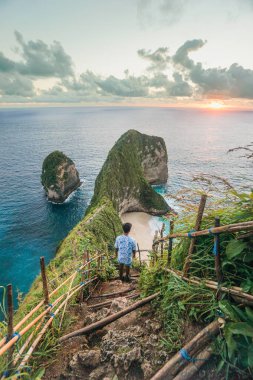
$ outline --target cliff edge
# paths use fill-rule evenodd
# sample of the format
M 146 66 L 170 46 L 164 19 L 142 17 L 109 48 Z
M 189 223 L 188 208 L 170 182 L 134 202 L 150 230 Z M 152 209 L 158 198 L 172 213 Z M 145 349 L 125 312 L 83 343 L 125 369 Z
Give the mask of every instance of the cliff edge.
M 130 130 L 122 135 L 111 150 L 96 180 L 94 194 L 91 203 L 94 207 L 100 199 L 104 196 L 110 199 L 119 214 L 127 212 L 139 211 L 146 212 L 153 215 L 162 215 L 169 211 L 169 207 L 162 196 L 156 193 L 150 184 L 162 184 L 167 182 L 168 176 L 168 159 L 167 152 L 164 140 L 160 137 L 142 134 L 134 130 Z
M 47 194 L 48 200 L 52 201 L 56 203 L 61 203 L 75 190 L 79 187 L 81 183 L 78 172 L 73 161 L 63 153 L 59 151 L 54 151 L 47 156 L 43 162 L 41 178 L 41 182 Z

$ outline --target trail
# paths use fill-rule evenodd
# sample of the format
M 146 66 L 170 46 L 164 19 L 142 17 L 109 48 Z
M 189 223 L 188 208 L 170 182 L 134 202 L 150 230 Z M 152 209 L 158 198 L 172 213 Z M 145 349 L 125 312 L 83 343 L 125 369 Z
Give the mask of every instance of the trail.
M 64 341 L 52 363 L 47 369 L 43 379 L 47 380 L 60 379 L 87 379 L 91 380 L 100 379 L 149 379 L 168 358 L 168 354 L 160 346 L 160 341 L 164 336 L 161 324 L 155 316 L 151 305 L 145 305 L 113 322 L 99 330 L 86 336 L 78 336 Z M 137 277 L 133 277 L 131 284 L 117 280 L 113 280 L 102 283 L 87 302 L 77 306 L 74 310 L 76 321 L 71 327 L 70 331 L 74 331 L 122 310 L 138 300 Z M 138 276 L 137 272 L 132 272 L 133 276 Z M 118 296 L 119 291 L 122 295 Z

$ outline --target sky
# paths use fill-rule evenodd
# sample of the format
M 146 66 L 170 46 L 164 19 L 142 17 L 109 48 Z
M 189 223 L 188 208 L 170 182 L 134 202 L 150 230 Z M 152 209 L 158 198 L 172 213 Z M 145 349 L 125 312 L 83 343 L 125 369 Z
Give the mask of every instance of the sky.
M 253 108 L 253 0 L 79 0 L 0 0 L 0 106 L 17 105 L 105 105 L 189 106 L 221 108 L 242 107 Z

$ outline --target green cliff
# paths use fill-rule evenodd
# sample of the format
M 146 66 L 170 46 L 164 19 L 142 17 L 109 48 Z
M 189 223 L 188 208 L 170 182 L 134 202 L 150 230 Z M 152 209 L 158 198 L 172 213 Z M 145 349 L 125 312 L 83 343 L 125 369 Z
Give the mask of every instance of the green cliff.
M 78 286 L 82 280 L 83 276 L 77 269 L 84 260 L 84 252 L 89 251 L 90 257 L 94 257 L 98 252 L 103 252 L 105 260 L 98 276 L 102 279 L 115 275 L 115 267 L 108 259 L 114 255 L 114 243 L 116 236 L 122 232 L 122 226 L 119 213 L 132 210 L 145 211 L 155 214 L 162 214 L 168 210 L 168 206 L 161 196 L 154 191 L 150 183 L 162 183 L 167 181 L 167 154 L 164 141 L 160 138 L 143 135 L 132 130 L 123 135 L 111 150 L 103 167 L 96 181 L 95 194 L 85 216 L 73 229 L 58 247 L 56 255 L 50 262 L 46 270 L 50 292 L 55 289 L 67 279 L 71 273 L 76 274 L 72 286 Z M 74 162 L 60 152 L 56 151 L 51 154 L 44 160 L 41 180 L 46 191 L 51 189 L 60 193 L 61 189 L 61 182 L 66 179 L 65 170 L 69 167 L 73 167 Z M 26 296 L 19 306 L 14 322 L 20 321 L 43 297 L 41 276 L 38 276 L 35 280 Z M 67 306 L 69 311 L 65 314 L 61 334 L 71 324 L 75 317 L 71 312 L 71 306 Z M 51 302 L 68 291 L 69 284 L 67 283 L 53 296 L 49 298 Z M 41 347 L 45 344 L 53 345 L 51 338 L 56 343 L 58 334 L 54 332 L 54 336 L 49 335 L 45 337 Z M 6 368 L 6 362 L 4 357 L 0 362 L 0 371 Z M 95 270 L 97 263 L 95 260 L 91 265 L 91 271 Z M 5 327 L 2 334 L 6 333 Z M 35 316 L 41 312 L 37 311 Z M 27 336 L 20 342 L 22 343 Z
M 134 130 L 130 130 L 122 135 L 111 150 L 96 180 L 95 185 L 94 195 L 91 202 L 92 206 L 96 205 L 103 196 L 109 198 L 112 202 L 116 210 L 121 214 L 125 212 L 137 211 L 141 211 L 156 215 L 160 215 L 167 212 L 169 208 L 163 197 L 156 193 L 150 184 L 162 184 L 167 182 L 168 174 L 167 160 L 168 162 L 167 152 L 164 140 L 159 137 L 142 134 Z
M 62 203 L 76 188 L 80 186 L 81 183 L 79 178 L 79 174 L 75 167 L 75 165 L 73 161 L 63 153 L 59 151 L 54 151 L 47 156 L 44 161 L 42 167 L 41 181 L 44 188 L 47 194 L 48 200 L 58 203 Z

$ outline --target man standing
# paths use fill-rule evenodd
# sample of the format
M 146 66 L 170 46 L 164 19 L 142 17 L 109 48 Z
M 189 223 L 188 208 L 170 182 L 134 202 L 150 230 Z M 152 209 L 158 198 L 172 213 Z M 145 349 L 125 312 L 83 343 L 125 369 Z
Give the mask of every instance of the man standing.
M 129 236 L 129 233 L 131 229 L 132 225 L 131 223 L 126 223 L 122 225 L 122 226 L 124 234 L 117 237 L 115 242 L 116 256 L 118 258 L 119 266 L 119 271 L 120 279 L 123 281 L 129 282 L 131 281 L 130 276 L 130 269 L 132 262 L 132 256 L 136 257 L 135 256 L 136 250 L 136 243 L 134 239 Z M 124 279 L 123 275 L 124 271 L 124 267 L 125 267 L 126 276 Z

